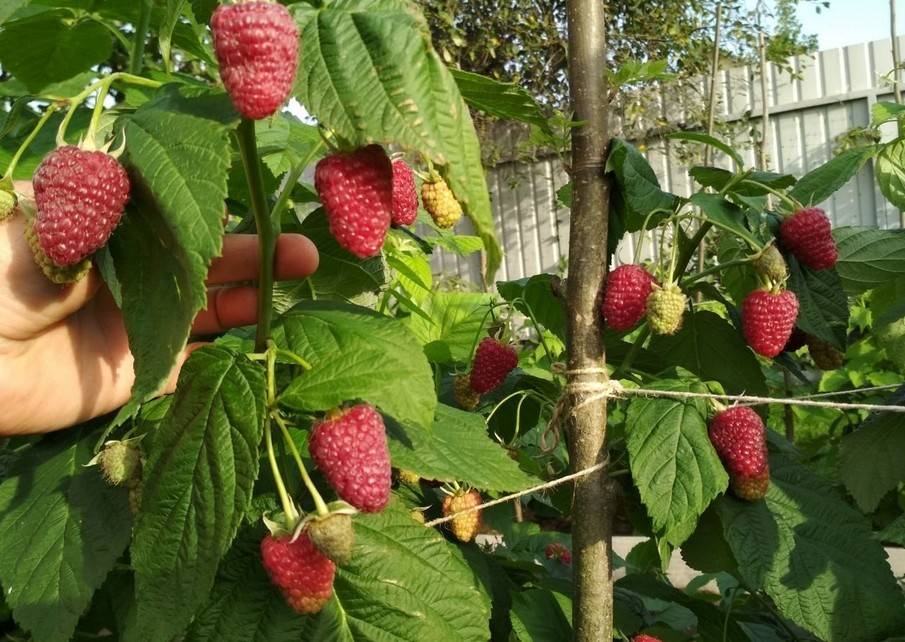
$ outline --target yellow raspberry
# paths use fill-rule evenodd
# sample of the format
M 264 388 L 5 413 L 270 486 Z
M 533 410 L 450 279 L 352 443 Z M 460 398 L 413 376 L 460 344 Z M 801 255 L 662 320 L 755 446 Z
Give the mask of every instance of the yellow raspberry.
M 45 276 L 55 284 L 68 284 L 78 282 L 87 275 L 91 268 L 91 258 L 86 258 L 79 262 L 69 266 L 61 267 L 54 264 L 41 248 L 34 226 L 33 221 L 27 221 L 25 225 L 25 236 L 36 264 L 40 267 Z
M 481 511 L 478 510 L 455 516 L 450 523 L 450 528 L 454 536 L 462 542 L 471 542 L 483 526 Z M 442 509 L 444 516 L 449 516 L 479 505 L 483 502 L 479 493 L 474 489 L 466 491 L 458 491 L 444 499 Z
M 432 180 L 426 181 L 422 184 L 421 195 L 424 208 L 430 215 L 437 226 L 443 229 L 452 228 L 461 218 L 463 211 L 461 206 L 443 178 L 437 175 L 432 175 Z
M 6 190 L 0 190 L 0 222 L 11 216 L 16 210 L 17 200 L 15 194 Z
M 678 286 L 674 283 L 662 288 L 656 286 L 649 296 L 646 303 L 647 313 L 647 319 L 652 331 L 656 334 L 673 335 L 681 328 L 684 310 L 687 302 L 687 298 Z

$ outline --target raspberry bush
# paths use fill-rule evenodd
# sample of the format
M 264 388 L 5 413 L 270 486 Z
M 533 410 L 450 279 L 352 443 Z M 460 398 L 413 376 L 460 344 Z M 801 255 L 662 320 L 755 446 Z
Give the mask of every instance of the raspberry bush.
M 569 484 L 476 510 L 482 503 L 556 479 L 570 471 L 575 437 L 565 430 L 569 275 L 541 274 L 517 281 L 493 282 L 501 262 L 471 109 L 529 123 L 551 140 L 554 127 L 520 89 L 445 67 L 418 8 L 404 0 L 78 3 L 44 0 L 0 8 L 0 63 L 6 75 L 0 226 L 22 216 L 28 246 L 45 275 L 63 289 L 94 271 L 122 311 L 134 360 L 133 396 L 116 412 L 51 435 L 0 439 L 0 633 L 4 640 L 242 641 L 323 640 L 487 641 L 563 640 L 572 637 L 573 574 L 584 554 L 570 539 L 579 519 Z M 898 415 L 847 410 L 738 406 L 652 395 L 611 399 L 606 426 L 614 531 L 646 538 L 616 565 L 626 572 L 611 588 L 615 640 L 881 640 L 905 630 L 903 594 L 885 561 L 882 543 L 905 545 L 905 444 Z M 900 232 L 829 226 L 820 205 L 873 157 L 881 191 L 897 203 L 901 140 L 845 152 L 800 178 L 747 168 L 730 145 L 703 135 L 677 134 L 689 144 L 708 144 L 728 156 L 730 167 L 689 167 L 698 190 L 687 198 L 664 192 L 641 154 L 628 141 L 612 140 L 607 167 L 614 186 L 609 252 L 633 233 L 655 230 L 670 242 L 645 265 L 612 266 L 595 295 L 610 376 L 623 386 L 677 393 L 795 396 L 878 387 L 851 400 L 902 404 L 905 366 L 905 238 Z M 193 319 L 208 303 L 206 276 L 230 235 L 258 234 L 258 324 L 208 337 L 190 337 Z M 275 243 L 279 232 L 304 233 L 319 250 L 320 268 L 307 279 L 274 283 Z M 466 257 L 482 251 L 487 288 L 451 288 L 431 271 L 431 254 L 440 249 Z M 702 577 L 686 588 L 674 586 L 665 572 L 674 551 Z M 175 394 L 157 395 L 189 339 L 206 341 L 183 364 Z M 702 272 L 689 267 L 703 238 L 713 250 Z M 881 102 L 872 125 L 878 128 L 900 109 Z M 35 198 L 18 181 L 34 180 Z

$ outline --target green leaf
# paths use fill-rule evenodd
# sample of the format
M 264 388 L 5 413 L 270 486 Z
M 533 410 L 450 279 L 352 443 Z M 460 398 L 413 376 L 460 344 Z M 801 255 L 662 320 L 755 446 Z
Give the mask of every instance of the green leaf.
M 274 337 L 278 343 L 286 346 L 311 364 L 311 368 L 293 380 L 280 396 L 280 403 L 296 411 L 319 411 L 331 409 L 347 401 L 359 399 L 372 403 L 401 423 L 430 429 L 436 408 L 436 398 L 432 371 L 414 336 L 401 322 L 361 307 L 327 302 L 304 302 L 283 316 L 275 326 Z
M 514 632 L 522 642 L 559 642 L 572 638 L 571 615 L 572 601 L 569 597 L 556 592 L 539 588 L 533 588 L 523 591 L 512 592 L 512 608 L 510 612 Z
M 85 467 L 93 455 L 93 447 L 98 437 L 87 425 L 49 436 L 25 450 L 15 460 L 0 486 L 0 577 L 4 597 L 17 622 L 40 642 L 64 642 L 71 639 L 79 619 L 90 603 L 92 596 L 129 542 L 131 521 L 125 489 L 106 487 L 96 467 Z
M 755 248 L 761 245 L 758 240 L 744 225 L 744 212 L 736 205 L 724 199 L 721 195 L 699 192 L 691 196 L 690 202 L 700 208 L 709 222 L 746 240 Z
M 71 16 L 66 12 L 52 11 L 5 23 L 0 34 L 0 62 L 5 70 L 24 83 L 29 91 L 37 93 L 48 84 L 65 80 L 108 59 L 112 52 L 112 37 L 102 24 L 93 20 L 85 20 L 72 23 Z M 6 12 L 0 9 L 0 15 Z
M 800 265 L 792 255 L 786 257 L 789 269 L 788 288 L 798 297 L 799 311 L 796 326 L 805 332 L 829 342 L 843 351 L 845 347 L 849 315 L 848 301 L 839 276 L 835 270 L 824 270 L 816 271 Z
M 492 301 L 490 295 L 475 293 L 436 292 L 430 297 L 424 300 L 423 308 L 434 322 L 430 323 L 419 317 L 412 317 L 407 321 L 410 329 L 424 346 L 425 353 L 431 361 L 439 363 L 468 362 L 471 358 L 474 347 L 488 319 L 487 312 Z
M 30 2 L 30 0 L 2 0 L 0 3 L 0 25 L 4 24 L 16 11 L 27 6 Z
M 172 66 L 170 58 L 173 33 L 177 23 L 182 14 L 186 0 L 166 0 L 165 12 L 158 30 L 158 35 L 160 54 L 164 62 L 165 69 L 169 72 Z
M 185 629 L 211 589 L 221 557 L 226 553 L 249 506 L 259 464 L 259 445 L 263 435 L 265 386 L 262 366 L 219 346 L 208 346 L 194 351 L 181 370 L 175 398 L 159 428 L 149 436 L 141 508 L 135 530 L 131 560 L 135 569 L 138 610 L 133 638 L 148 642 L 167 642 Z
M 376 142 L 393 142 L 419 152 L 440 168 L 484 243 L 487 254 L 486 280 L 490 280 L 500 265 L 502 253 L 495 235 L 488 190 L 482 167 L 479 143 L 469 111 L 452 75 L 432 48 L 427 24 L 420 12 L 405 0 L 343 0 L 318 8 L 302 4 L 292 5 L 301 33 L 300 65 L 296 81 L 296 95 L 311 114 L 340 137 L 354 145 Z
M 310 164 L 325 145 L 316 127 L 303 123 L 294 116 L 285 112 L 280 112 L 273 117 L 255 122 L 258 149 L 263 161 L 275 176 L 280 176 L 306 161 Z
M 890 121 L 897 119 L 899 115 L 905 110 L 905 106 L 895 102 L 885 101 L 879 101 L 873 104 L 871 111 L 871 126 L 876 127 Z
M 225 94 L 188 96 L 190 89 L 169 86 L 157 97 L 126 118 L 123 129 L 127 143 L 127 164 L 133 179 L 132 203 L 110 245 L 122 289 L 124 318 L 135 363 L 135 379 L 131 402 L 119 413 L 122 418 L 132 413 L 138 404 L 157 392 L 168 376 L 189 335 L 194 316 L 207 304 L 206 274 L 212 259 L 221 253 L 226 179 L 230 158 L 229 127 L 235 115 Z
M 859 148 L 848 150 L 836 156 L 827 162 L 804 175 L 790 191 L 788 195 L 806 205 L 815 205 L 825 201 L 857 174 L 863 165 L 875 152 L 874 148 Z
M 335 597 L 319 615 L 310 618 L 301 640 L 364 642 L 423 642 L 430 640 L 449 642 L 486 642 L 489 633 L 490 603 L 488 596 L 457 547 L 449 543 L 435 530 L 425 528 L 409 516 L 407 507 L 393 501 L 382 513 L 356 516 L 354 523 L 356 543 L 351 563 L 338 569 L 334 586 Z
M 645 158 L 629 143 L 620 139 L 613 139 L 607 163 L 607 171 L 613 172 L 616 178 L 619 192 L 627 210 L 625 225 L 627 231 L 637 231 L 641 229 L 648 214 L 655 210 L 663 210 L 672 211 L 678 203 L 678 197 L 662 190 L 655 174 Z M 651 217 L 652 225 L 666 217 L 666 213 Z
M 694 373 L 703 381 L 719 381 L 727 393 L 765 395 L 767 391 L 764 375 L 756 358 L 737 329 L 717 314 L 702 309 L 685 315 L 682 328 L 676 335 L 654 335 L 648 350 L 659 355 L 670 365 L 680 366 Z
M 522 299 L 515 303 L 515 307 L 524 314 L 533 314 L 536 320 L 547 329 L 565 341 L 566 333 L 565 311 L 563 303 L 554 293 L 553 288 L 554 279 L 559 278 L 551 274 L 540 274 L 528 278 L 507 282 L 497 282 L 497 288 L 501 296 L 511 303 L 517 299 Z
M 878 506 L 883 497 L 905 479 L 905 427 L 901 414 L 889 413 L 875 413 L 856 430 L 844 436 L 840 448 L 840 478 L 864 513 L 872 513 Z M 888 399 L 888 404 L 898 405 L 905 401 L 905 391 L 900 389 Z
M 905 548 L 905 514 L 901 515 L 878 534 L 881 541 L 892 543 Z
M 839 255 L 836 270 L 841 278 L 843 287 L 848 294 L 856 295 L 884 284 L 891 280 L 902 276 L 905 271 L 905 230 L 884 230 L 862 227 L 841 227 L 833 230 L 833 235 L 838 247 Z
M 653 528 L 674 545 L 681 544 L 693 531 L 698 518 L 714 498 L 728 487 L 728 477 L 709 440 L 706 423 L 707 405 L 703 400 L 678 401 L 660 398 L 635 398 L 629 403 L 626 419 L 626 443 L 631 460 L 632 477 L 650 516 Z M 707 389 L 702 383 L 677 380 L 662 380 L 646 386 L 654 389 L 706 393 Z
M 439 403 L 432 430 L 429 434 L 417 431 L 407 431 L 399 424 L 389 424 L 388 429 L 390 452 L 394 466 L 416 473 L 423 478 L 446 482 L 459 481 L 483 490 L 494 491 L 509 491 L 520 490 L 538 484 L 540 480 L 522 471 L 502 446 L 488 435 L 484 420 L 480 415 L 459 410 Z
M 665 138 L 673 140 L 679 140 L 695 142 L 713 147 L 721 151 L 732 159 L 738 170 L 744 166 L 744 161 L 740 154 L 730 146 L 716 138 L 705 133 L 686 131 L 668 133 Z
M 195 619 L 185 638 L 186 642 L 296 642 L 303 639 L 301 635 L 306 621 L 288 606 L 280 591 L 273 585 L 261 562 L 260 543 L 266 532 L 261 526 L 254 528 L 250 527 L 243 529 L 221 564 L 208 602 Z
M 796 180 L 792 175 L 760 171 L 745 172 L 746 179 L 737 183 L 730 188 L 731 192 L 741 196 L 750 197 L 767 195 L 771 192 L 763 186 L 767 186 L 776 189 L 784 189 L 795 184 Z M 720 191 L 731 181 L 736 178 L 737 174 L 721 168 L 705 166 L 696 166 L 689 169 L 689 174 L 701 185 Z
M 900 209 L 905 208 L 905 139 L 899 138 L 882 147 L 876 159 L 875 170 L 877 183 L 882 193 L 892 205 Z
M 466 103 L 476 109 L 505 120 L 516 120 L 534 125 L 549 136 L 554 135 L 548 122 L 534 98 L 525 90 L 513 83 L 506 83 L 475 73 L 453 68 L 450 71 Z
M 884 635 L 903 630 L 905 615 L 902 596 L 880 545 L 873 537 L 865 519 L 829 488 L 827 482 L 783 455 L 771 454 L 770 461 L 772 481 L 764 501 L 749 503 L 725 497 L 717 504 L 727 539 L 738 562 L 743 579 L 754 589 L 762 589 L 771 597 L 782 614 L 827 642 L 857 642 L 883 639 Z

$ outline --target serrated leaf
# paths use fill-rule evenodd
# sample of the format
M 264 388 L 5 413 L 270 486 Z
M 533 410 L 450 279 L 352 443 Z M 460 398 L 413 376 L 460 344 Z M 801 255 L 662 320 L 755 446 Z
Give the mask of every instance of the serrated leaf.
M 17 622 L 40 642 L 65 642 L 71 639 L 79 619 L 90 603 L 92 596 L 127 545 L 130 535 L 131 518 L 125 489 L 106 487 L 96 467 L 84 467 L 92 459 L 97 433 L 88 426 L 82 426 L 49 436 L 23 451 L 14 461 L 0 487 L 0 579 L 5 599 Z
M 764 375 L 756 358 L 737 329 L 724 319 L 711 311 L 700 310 L 685 314 L 682 328 L 676 335 L 654 335 L 648 350 L 659 355 L 669 365 L 680 366 L 694 373 L 703 381 L 719 381 L 727 393 L 765 395 L 767 391 Z
M 645 158 L 630 144 L 620 139 L 613 139 L 607 163 L 607 171 L 613 173 L 617 180 L 618 190 L 627 210 L 625 223 L 626 231 L 637 231 L 641 229 L 647 216 L 654 210 L 663 210 L 672 211 L 678 203 L 678 197 L 662 190 L 656 175 Z M 668 216 L 666 212 L 652 216 L 649 228 Z
M 522 642 L 559 642 L 572 638 L 571 615 L 572 600 L 566 596 L 548 590 L 537 588 L 532 588 L 522 591 L 513 591 L 512 596 L 512 608 L 510 612 L 513 631 Z
M 763 196 L 771 193 L 764 185 L 775 189 L 783 189 L 794 185 L 796 181 L 795 177 L 791 175 L 760 171 L 745 172 L 746 179 L 737 183 L 731 187 L 731 192 L 740 196 L 749 197 Z M 733 179 L 738 175 L 725 169 L 707 166 L 696 166 L 689 169 L 689 174 L 699 183 L 703 186 L 712 188 L 717 191 L 721 191 Z
M 434 292 L 432 296 L 425 299 L 422 305 L 423 309 L 433 319 L 430 323 L 419 317 L 409 317 L 408 322 L 409 327 L 424 347 L 425 353 L 431 361 L 439 363 L 465 362 L 470 361 L 474 347 L 487 320 L 487 312 L 493 298 L 488 294 L 449 292 Z
M 905 513 L 886 526 L 878 535 L 882 542 L 890 542 L 905 548 Z
M 799 201 L 805 205 L 817 205 L 829 198 L 852 178 L 856 175 L 864 164 L 875 152 L 874 147 L 868 148 L 858 148 L 845 151 L 804 175 L 789 192 L 789 196 Z
M 553 287 L 555 276 L 551 274 L 540 274 L 531 277 L 509 282 L 497 282 L 497 288 L 501 296 L 511 303 L 515 302 L 514 307 L 524 314 L 533 315 L 536 320 L 548 330 L 565 341 L 566 330 L 565 311 L 562 300 L 554 294 Z
M 256 130 L 258 149 L 263 161 L 275 176 L 280 176 L 304 161 L 313 162 L 325 146 L 317 128 L 302 122 L 292 115 L 285 112 L 281 112 L 270 118 L 256 122 Z
M 786 257 L 789 270 L 788 289 L 794 292 L 799 301 L 799 313 L 795 325 L 805 332 L 824 340 L 842 350 L 845 348 L 849 314 L 848 301 L 839 276 L 835 270 L 824 270 L 816 271 L 800 265 L 792 255 Z
M 763 589 L 772 599 L 782 614 L 827 642 L 859 642 L 880 639 L 905 627 L 905 609 L 902 596 L 880 545 L 873 537 L 866 519 L 834 493 L 825 481 L 783 455 L 771 454 L 770 461 L 772 482 L 764 501 L 749 503 L 724 496 L 717 504 L 727 539 L 737 560 L 742 577 L 753 589 Z
M 889 413 L 875 413 L 856 430 L 845 435 L 840 445 L 840 478 L 864 513 L 873 513 L 883 496 L 905 479 L 905 424 L 901 414 Z M 886 402 L 891 405 L 900 405 L 905 399 L 905 391 L 898 389 Z
M 112 36 L 101 23 L 91 20 L 78 21 L 73 24 L 69 12 L 45 12 L 33 16 L 5 23 L 0 34 L 0 62 L 5 70 L 24 83 L 29 90 L 36 93 L 49 84 L 67 79 L 106 60 L 112 54 Z M 0 14 L 6 13 L 0 8 Z
M 389 446 L 394 466 L 416 473 L 423 478 L 447 482 L 460 481 L 483 490 L 496 491 L 508 491 L 519 490 L 538 484 L 541 480 L 524 472 L 501 445 L 488 435 L 485 423 L 481 416 L 439 404 L 432 430 L 429 434 L 404 429 L 397 424 L 388 425 Z
M 905 139 L 899 138 L 883 146 L 876 158 L 875 169 L 877 184 L 883 194 L 891 204 L 900 209 L 905 208 Z
M 418 152 L 439 166 L 482 240 L 487 254 L 486 278 L 491 280 L 501 261 L 501 248 L 495 235 L 488 190 L 482 167 L 479 143 L 469 111 L 452 76 L 432 47 L 427 24 L 419 10 L 404 0 L 342 0 L 316 8 L 302 4 L 293 5 L 301 34 L 300 65 L 296 81 L 296 95 L 312 115 L 342 138 L 356 145 L 374 142 L 393 142 Z
M 871 107 L 871 126 L 878 126 L 886 122 L 897 119 L 900 113 L 905 111 L 905 106 L 898 103 L 886 101 L 878 101 Z
M 0 3 L 0 26 L 4 23 L 18 10 L 27 6 L 30 2 L 30 0 L 3 0 Z
M 160 53 L 164 63 L 165 68 L 169 73 L 172 65 L 170 57 L 173 33 L 177 23 L 181 16 L 186 0 L 166 0 L 166 5 L 164 9 L 164 15 L 158 29 L 158 37 Z
M 168 376 L 186 342 L 196 314 L 207 304 L 206 278 L 211 261 L 221 253 L 226 180 L 230 159 L 229 126 L 234 123 L 234 113 L 226 95 L 197 94 L 185 87 L 168 86 L 158 96 L 125 119 L 123 130 L 127 143 L 126 165 L 130 170 L 133 183 L 132 202 L 122 224 L 111 240 L 110 247 L 122 289 L 124 318 L 135 363 L 135 378 L 131 402 L 120 412 L 120 418 L 132 413 L 138 404 L 157 392 Z
M 760 246 L 758 239 L 744 226 L 744 212 L 736 205 L 724 199 L 721 195 L 699 192 L 689 198 L 691 203 L 699 207 L 709 222 L 746 240 L 754 247 Z
M 365 642 L 423 642 L 427 640 L 450 642 L 486 642 L 489 633 L 490 599 L 458 549 L 449 543 L 435 530 L 425 528 L 410 517 L 406 508 L 398 502 L 393 502 L 382 513 L 356 516 L 354 523 L 356 543 L 351 564 L 338 568 L 334 588 L 335 597 L 319 615 L 311 618 L 302 636 L 302 640 Z
M 305 639 L 301 635 L 307 619 L 292 611 L 279 590 L 270 580 L 261 562 L 260 543 L 266 532 L 261 526 L 242 530 L 221 564 L 208 603 L 199 613 L 188 632 L 185 642 L 295 642 Z
M 518 85 L 511 83 L 504 83 L 489 77 L 459 69 L 451 68 L 450 71 L 465 101 L 471 106 L 488 114 L 504 119 L 520 121 L 534 125 L 547 135 L 554 136 L 548 121 L 541 111 L 540 107 L 532 96 Z
M 857 295 L 901 276 L 905 271 L 905 230 L 882 230 L 874 228 L 856 227 L 841 227 L 833 230 L 833 234 L 839 253 L 836 269 L 842 281 L 842 285 L 848 294 Z
M 697 520 L 713 499 L 728 488 L 728 477 L 708 438 L 706 422 L 707 406 L 700 400 L 677 401 L 672 399 L 639 397 L 630 400 L 626 418 L 626 443 L 630 456 L 632 477 L 650 516 L 653 528 L 674 545 L 681 544 L 693 531 Z M 663 380 L 647 385 L 653 389 L 688 391 L 707 393 L 707 388 L 701 383 L 678 380 Z
M 312 368 L 295 378 L 279 396 L 280 403 L 296 411 L 319 411 L 331 409 L 347 401 L 360 399 L 373 404 L 402 423 L 428 429 L 432 423 L 437 404 L 432 371 L 414 336 L 401 322 L 361 307 L 329 302 L 303 302 L 283 316 L 274 329 L 274 339 L 308 361 Z
M 227 552 L 239 525 L 249 506 L 259 464 L 259 445 L 263 435 L 265 386 L 262 366 L 219 346 L 208 346 L 195 351 L 182 368 L 174 400 L 160 427 L 146 441 L 147 461 L 144 474 L 141 509 L 136 525 L 131 558 L 136 572 L 137 620 L 131 638 L 148 642 L 167 642 L 184 630 L 212 587 L 220 559 Z

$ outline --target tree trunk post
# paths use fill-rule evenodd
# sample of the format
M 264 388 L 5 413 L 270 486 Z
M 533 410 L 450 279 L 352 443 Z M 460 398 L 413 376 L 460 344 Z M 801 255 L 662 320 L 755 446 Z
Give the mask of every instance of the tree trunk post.
M 605 461 L 606 398 L 585 403 L 593 387 L 606 382 L 605 357 L 599 303 L 607 267 L 609 188 L 604 172 L 609 141 L 607 88 L 604 74 L 606 62 L 605 19 L 606 2 L 599 0 L 568 0 L 569 72 L 573 119 L 581 124 L 572 130 L 572 164 L 573 200 L 571 210 L 567 290 L 569 370 L 567 374 L 566 424 L 572 470 L 577 471 Z M 614 495 L 604 468 L 575 481 L 572 526 L 574 594 L 573 607 L 574 639 L 581 642 L 601 642 L 612 640 L 613 598 L 611 568 L 611 548 Z

